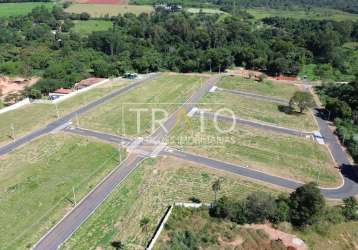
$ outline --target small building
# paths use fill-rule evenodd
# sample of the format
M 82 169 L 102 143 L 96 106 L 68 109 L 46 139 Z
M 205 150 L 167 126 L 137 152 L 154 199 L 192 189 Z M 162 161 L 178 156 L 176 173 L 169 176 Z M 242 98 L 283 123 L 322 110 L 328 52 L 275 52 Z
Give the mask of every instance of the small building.
M 56 90 L 53 93 L 49 93 L 48 99 L 51 100 L 55 100 L 61 97 L 62 96 L 69 94 L 72 92 L 73 92 L 72 89 L 61 88 Z
M 89 87 L 102 81 L 106 79 L 102 78 L 92 78 L 94 77 L 82 80 L 79 82 L 75 84 L 74 89 L 77 90 L 83 89 Z
M 288 81 L 297 81 L 297 77 L 293 77 L 281 75 L 279 77 L 278 75 L 275 79 L 277 80 Z

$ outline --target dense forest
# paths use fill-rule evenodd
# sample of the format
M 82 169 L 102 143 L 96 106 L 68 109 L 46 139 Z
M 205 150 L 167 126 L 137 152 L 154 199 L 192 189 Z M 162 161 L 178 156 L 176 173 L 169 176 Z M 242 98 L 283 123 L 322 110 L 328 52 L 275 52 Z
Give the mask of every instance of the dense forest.
M 91 17 L 87 13 L 77 14 L 66 14 L 61 7 L 57 6 L 50 11 L 43 7 L 34 8 L 27 16 L 0 18 L 0 74 L 11 75 L 40 75 L 43 79 L 27 94 L 35 98 L 58 87 L 70 87 L 76 82 L 91 75 L 102 77 L 116 76 L 127 71 L 136 71 L 142 73 L 163 70 L 184 72 L 222 71 L 233 65 L 262 70 L 271 75 L 283 74 L 295 75 L 299 72 L 302 65 L 314 63 L 318 65 L 316 70 L 318 75 L 324 76 L 327 71 L 334 71 L 338 76 L 347 75 L 352 79 L 358 74 L 358 63 L 356 49 L 341 47 L 347 42 L 355 42 L 358 38 L 358 22 L 346 22 L 299 20 L 280 18 L 267 18 L 260 24 L 245 15 L 229 15 L 225 16 L 200 14 L 191 14 L 184 11 L 175 13 L 159 10 L 153 13 L 140 15 L 128 14 L 110 18 L 114 26 L 108 31 L 94 32 L 87 37 L 70 31 L 74 24 L 73 19 L 87 20 Z

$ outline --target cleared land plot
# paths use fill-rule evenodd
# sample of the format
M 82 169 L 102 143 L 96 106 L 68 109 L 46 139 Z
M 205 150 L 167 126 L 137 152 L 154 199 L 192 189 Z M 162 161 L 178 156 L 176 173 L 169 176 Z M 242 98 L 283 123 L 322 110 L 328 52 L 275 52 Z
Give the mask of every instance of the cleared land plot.
M 207 208 L 197 209 L 177 208 L 174 208 L 170 217 L 159 238 L 154 247 L 154 249 L 181 249 L 183 245 L 187 246 L 196 247 L 199 249 L 244 249 L 242 250 L 261 249 L 270 250 L 287 249 L 281 242 L 271 240 L 267 234 L 263 230 L 246 228 L 240 226 L 233 222 L 210 217 Z M 188 239 L 193 239 L 189 244 Z
M 75 21 L 75 26 L 71 29 L 74 31 L 79 33 L 83 35 L 87 35 L 93 32 L 100 31 L 105 31 L 111 28 L 112 26 L 112 22 L 104 20 L 88 20 L 86 21 Z
M 237 90 L 253 93 L 260 95 L 275 97 L 288 100 L 293 96 L 294 92 L 299 90 L 296 85 L 291 84 L 281 83 L 269 81 L 259 82 L 253 80 L 245 79 L 241 77 L 234 76 L 228 76 L 221 79 L 217 86 L 224 89 Z
M 259 100 L 249 97 L 238 95 L 231 93 L 217 91 L 214 93 L 209 93 L 200 100 L 200 108 L 210 109 L 214 112 L 222 108 L 229 108 L 237 116 L 243 119 L 254 120 L 252 121 L 262 122 L 278 126 L 304 131 L 311 132 L 319 129 L 314 119 L 313 115 L 310 111 L 306 111 L 302 114 L 297 112 L 289 113 L 284 112 L 287 108 L 286 106 L 270 102 L 270 101 Z M 223 113 L 223 115 L 231 115 L 228 113 Z
M 327 149 L 323 146 L 317 144 L 312 141 L 297 137 L 282 135 L 238 125 L 237 125 L 233 131 L 223 134 L 217 131 L 212 121 L 205 121 L 204 132 L 200 132 L 200 118 L 192 118 L 190 121 L 186 120 L 182 122 L 178 123 L 168 138 L 168 143 L 172 145 L 183 149 L 189 152 L 195 153 L 212 158 L 235 163 L 239 165 L 244 166 L 280 176 L 285 177 L 304 182 L 316 181 L 319 175 L 320 181 L 320 185 L 337 187 L 341 182 L 338 170 L 334 168 L 334 163 L 331 158 Z M 230 128 L 232 124 L 222 123 L 218 122 L 218 127 L 225 130 Z
M 60 133 L 55 135 L 50 135 L 32 142 L 28 145 L 1 158 L 0 171 L 0 195 L 1 199 L 0 206 L 0 245 L 6 249 L 25 249 L 30 247 L 73 206 L 74 199 L 73 192 L 74 187 L 77 202 L 87 193 L 107 174 L 119 163 L 119 159 L 125 159 L 125 153 L 118 151 L 116 147 L 93 140 Z
M 96 108 L 90 112 L 85 114 L 78 119 L 81 127 L 117 134 L 132 136 L 133 135 L 148 135 L 152 133 L 152 124 L 157 128 L 159 123 L 152 123 L 153 116 L 156 120 L 165 119 L 164 114 L 160 110 L 164 110 L 169 115 L 191 96 L 194 92 L 207 78 L 199 76 L 185 75 L 162 74 L 156 78 L 147 82 L 138 88 L 124 95 L 114 98 L 109 102 Z M 142 110 L 138 119 L 137 112 L 139 109 Z M 160 109 L 158 112 L 154 109 Z
M 92 16 L 90 17 L 103 17 L 106 15 L 112 16 L 116 16 L 120 14 L 131 13 L 138 15 L 138 14 L 143 13 L 149 13 L 153 11 L 153 7 L 152 6 L 144 5 L 126 5 L 106 4 L 72 4 L 71 6 L 64 10 L 69 13 L 77 13 L 79 14 L 83 12 L 86 12 Z
M 37 2 L 28 2 L 26 3 L 0 3 L 0 17 L 18 16 L 25 15 L 29 13 L 30 13 L 33 8 L 41 6 L 45 6 L 47 9 L 51 9 L 54 5 L 53 3 Z
M 257 19 L 263 19 L 263 18 L 276 16 L 283 17 L 301 19 L 307 19 L 322 20 L 326 19 L 330 20 L 339 21 L 358 20 L 358 15 L 338 10 L 323 8 L 313 8 L 309 10 L 305 9 L 282 9 L 260 8 L 247 9 L 247 11 Z
M 189 13 L 200 14 L 198 13 L 213 14 L 227 14 L 227 13 L 218 9 L 203 8 L 199 9 L 201 8 L 188 8 L 186 9 Z
M 44 126 L 48 123 L 56 119 L 57 119 L 57 111 L 55 105 L 47 104 L 30 104 L 19 109 L 5 113 L 0 114 L 0 145 L 8 143 L 12 140 L 12 127 L 14 128 L 15 138 L 20 137 L 36 129 Z M 107 94 L 116 88 L 124 86 L 130 82 L 126 80 L 121 80 L 112 84 L 106 84 L 92 89 L 86 92 L 77 95 L 62 102 L 57 105 L 59 116 L 62 116 L 77 109 L 82 106 Z
M 196 197 L 200 199 L 204 202 L 211 202 L 214 198 L 214 194 L 211 190 L 211 186 L 214 180 L 221 177 L 223 181 L 219 197 L 225 195 L 236 199 L 246 197 L 247 194 L 259 190 L 263 190 L 267 192 L 277 193 L 279 191 L 245 180 L 245 179 L 222 172 L 212 170 L 175 159 L 172 158 L 148 159 L 128 177 L 110 196 L 105 202 L 68 241 L 62 249 L 90 249 L 98 247 L 105 249 L 110 249 L 110 242 L 120 240 L 129 248 L 141 249 L 146 246 L 147 242 L 157 225 L 166 208 L 174 202 L 188 202 L 191 197 Z M 140 220 L 147 216 L 150 221 L 146 228 L 140 228 Z

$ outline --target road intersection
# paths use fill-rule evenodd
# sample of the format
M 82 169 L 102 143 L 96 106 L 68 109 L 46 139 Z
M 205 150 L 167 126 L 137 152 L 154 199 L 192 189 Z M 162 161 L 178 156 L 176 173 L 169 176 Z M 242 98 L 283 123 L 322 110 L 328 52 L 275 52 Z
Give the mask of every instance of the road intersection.
M 56 129 L 61 128 L 66 132 L 73 133 L 83 136 L 93 137 L 104 141 L 118 144 L 128 149 L 130 155 L 105 178 L 86 196 L 58 223 L 46 234 L 37 242 L 33 249 L 43 249 L 50 250 L 59 248 L 97 208 L 119 184 L 123 182 L 130 173 L 145 159 L 149 157 L 164 156 L 169 156 L 192 162 L 215 169 L 228 172 L 289 189 L 295 189 L 304 183 L 272 175 L 245 167 L 204 157 L 175 149 L 166 146 L 163 141 L 168 134 L 178 121 L 179 115 L 183 110 L 187 113 L 194 108 L 199 99 L 207 93 L 219 80 L 221 76 L 215 75 L 210 78 L 178 109 L 166 120 L 163 127 L 159 127 L 155 132 L 146 139 L 133 139 L 80 128 L 64 126 L 75 117 L 105 102 L 118 95 L 123 94 L 135 88 L 149 79 L 153 78 L 153 76 L 143 80 L 137 81 L 132 84 L 111 93 L 51 123 L 45 127 L 35 131 L 11 143 L 0 148 L 0 156 L 5 154 L 26 143 L 40 136 L 47 134 Z M 324 119 L 320 117 L 319 112 L 315 114 L 321 133 L 329 148 L 335 161 L 340 168 L 343 176 L 343 183 L 340 187 L 331 189 L 321 189 L 322 193 L 328 198 L 338 199 L 358 194 L 358 186 L 356 176 L 346 154 L 345 153 Z M 246 125 L 252 126 L 262 129 L 266 129 L 298 136 L 306 136 L 301 132 L 293 132 L 283 128 L 276 128 L 274 129 L 270 127 L 251 123 L 245 120 L 239 120 Z M 222 120 L 231 121 L 226 117 L 221 117 Z M 210 114 L 205 118 L 213 118 Z M 261 98 L 255 94 L 254 98 Z

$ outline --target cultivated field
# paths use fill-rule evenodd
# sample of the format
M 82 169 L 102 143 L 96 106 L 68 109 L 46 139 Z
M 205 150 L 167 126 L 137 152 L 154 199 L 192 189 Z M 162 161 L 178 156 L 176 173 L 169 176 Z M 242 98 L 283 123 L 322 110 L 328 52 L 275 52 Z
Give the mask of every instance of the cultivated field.
M 240 249 L 244 250 L 259 249 L 272 250 L 287 249 L 280 241 L 275 241 L 271 240 L 264 230 L 247 228 L 240 226 L 233 222 L 210 217 L 209 213 L 207 208 L 199 209 L 189 209 L 176 207 L 172 213 L 154 248 L 158 250 L 163 249 L 175 249 L 180 248 L 183 242 L 188 242 L 182 237 L 193 239 L 191 243 L 200 249 Z
M 271 124 L 278 126 L 285 127 L 302 131 L 312 132 L 319 129 L 318 128 L 311 111 L 306 111 L 302 114 L 298 112 L 286 113 L 285 111 L 288 107 L 284 105 L 273 103 L 269 101 L 259 100 L 252 98 L 231 93 L 216 91 L 218 92 L 208 94 L 200 100 L 201 108 L 210 109 L 214 111 L 224 108 L 229 108 L 240 118 Z
M 152 80 L 148 81 L 143 85 L 125 95 L 114 98 L 109 102 L 96 108 L 90 112 L 79 117 L 79 122 L 81 127 L 117 134 L 132 136 L 133 135 L 149 135 L 152 131 L 152 111 L 155 109 L 164 109 L 169 115 L 177 109 L 181 104 L 187 100 L 207 77 L 190 75 L 174 74 L 165 73 Z M 136 109 L 148 109 L 140 113 L 140 123 L 136 123 L 138 118 Z M 157 120 L 164 118 L 162 112 L 158 111 L 155 115 Z M 140 131 L 137 133 L 138 125 Z M 159 124 L 154 124 L 157 128 Z
M 0 17 L 4 17 L 15 16 L 25 15 L 30 12 L 34 8 L 40 6 L 44 6 L 49 9 L 50 9 L 55 5 L 51 2 L 47 3 L 43 2 L 28 2 L 26 3 L 0 3 Z
M 70 209 L 74 202 L 73 188 L 77 202 L 87 193 L 119 163 L 119 159 L 125 159 L 125 152 L 119 152 L 116 147 L 93 140 L 60 133 L 55 135 L 50 135 L 34 141 L 23 147 L 1 158 L 0 173 L 0 195 L 1 199 L 0 206 L 0 244 L 2 249 L 25 249 L 31 246 Z
M 139 6 L 135 5 L 126 5 L 106 4 L 72 4 L 71 6 L 65 9 L 66 12 L 71 13 L 79 13 L 86 12 L 92 16 L 90 17 L 103 17 L 106 15 L 112 16 L 116 16 L 120 14 L 131 13 L 138 15 L 138 14 L 143 13 L 149 13 L 153 11 L 153 7 L 151 6 L 143 5 Z
M 32 131 L 33 130 L 44 126 L 51 121 L 57 119 L 57 111 L 58 110 L 59 117 L 77 109 L 82 106 L 107 94 L 116 88 L 124 86 L 130 82 L 126 80 L 119 80 L 118 82 L 111 84 L 106 84 L 85 92 L 59 103 L 56 111 L 56 106 L 48 104 L 30 104 L 19 109 L 2 114 L 0 114 L 0 145 L 8 143 L 12 140 L 12 126 L 14 129 L 16 139 Z
M 186 151 L 192 152 L 212 158 L 234 163 L 254 169 L 304 182 L 316 181 L 319 175 L 320 185 L 337 187 L 341 182 L 338 171 L 335 167 L 334 163 L 326 148 L 306 139 L 290 136 L 282 135 L 271 132 L 240 125 L 236 126 L 233 132 L 222 134 L 216 130 L 213 121 L 205 121 L 204 132 L 200 132 L 200 118 L 193 118 L 189 121 L 179 122 L 168 138 L 169 143 Z M 218 126 L 222 129 L 229 129 L 231 124 L 218 122 Z
M 348 13 L 343 11 L 324 8 L 311 8 L 310 10 L 297 8 L 298 9 L 282 9 L 260 8 L 253 8 L 246 10 L 257 19 L 262 19 L 266 17 L 271 17 L 275 16 L 292 18 L 303 19 L 307 19 L 322 20 L 326 19 L 330 20 L 339 21 L 358 20 L 358 15 L 356 14 Z
M 127 178 L 125 182 L 114 191 L 106 201 L 81 227 L 65 244 L 63 249 L 86 249 L 100 247 L 98 248 L 110 249 L 110 242 L 117 240 L 121 240 L 127 248 L 141 249 L 145 246 L 157 225 L 167 206 L 175 202 L 188 202 L 191 197 L 196 197 L 200 199 L 204 202 L 210 202 L 214 199 L 214 195 L 211 189 L 212 182 L 218 178 L 223 179 L 221 190 L 218 195 L 220 197 L 224 195 L 237 199 L 246 197 L 247 194 L 259 190 L 267 192 L 277 193 L 278 191 L 266 186 L 265 187 L 236 176 L 222 172 L 212 170 L 175 159 L 169 158 L 162 158 L 157 160 L 151 159 L 147 160 Z M 147 227 L 144 229 L 140 227 L 140 220 L 147 216 L 150 221 Z
M 219 87 L 224 89 L 237 90 L 253 93 L 261 95 L 270 96 L 284 99 L 289 100 L 293 96 L 294 92 L 299 90 L 298 87 L 293 84 L 282 83 L 274 81 L 270 81 L 258 82 L 253 80 L 247 79 L 237 76 L 227 76 L 222 78 L 222 80 L 216 85 Z
M 93 32 L 98 31 L 105 31 L 111 28 L 112 27 L 112 23 L 111 21 L 101 20 L 89 20 L 85 21 L 75 21 L 75 26 L 71 29 L 74 31 L 79 33 L 83 35 L 87 35 Z

